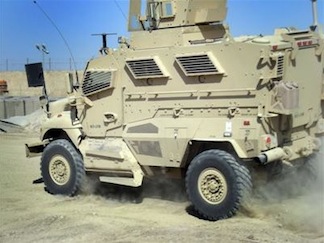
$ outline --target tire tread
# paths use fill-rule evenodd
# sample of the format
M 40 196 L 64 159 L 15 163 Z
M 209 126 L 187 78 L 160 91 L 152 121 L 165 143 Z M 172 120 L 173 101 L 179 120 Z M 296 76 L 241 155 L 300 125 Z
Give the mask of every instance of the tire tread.
M 187 175 L 191 173 L 196 169 L 196 165 L 202 163 L 204 158 L 210 156 L 217 157 L 221 160 L 226 161 L 233 171 L 237 178 L 236 184 L 237 188 L 237 197 L 235 198 L 235 202 L 231 209 L 223 214 L 222 216 L 218 216 L 208 215 L 200 210 L 198 205 L 193 205 L 196 211 L 204 218 L 213 221 L 228 218 L 233 216 L 237 211 L 245 198 L 248 197 L 252 190 L 252 181 L 250 173 L 248 169 L 244 166 L 238 163 L 233 156 L 226 152 L 225 151 L 213 149 L 214 150 L 208 150 L 203 152 L 195 157 L 193 161 L 189 166 L 187 171 Z M 191 195 L 189 185 L 188 176 L 186 176 L 186 191 L 190 201 L 192 201 Z
M 66 150 L 70 154 L 73 159 L 75 167 L 76 177 L 75 182 L 69 192 L 64 195 L 71 196 L 71 197 L 77 195 L 81 188 L 85 177 L 85 170 L 83 162 L 83 160 L 80 154 L 75 148 L 68 140 L 64 139 L 59 139 L 52 141 L 44 150 L 41 160 L 42 161 L 44 160 L 46 155 L 47 155 L 47 151 L 49 151 L 55 147 L 55 146 L 59 146 Z M 46 191 L 51 194 L 60 194 L 54 189 L 47 185 L 45 180 Z M 44 171 L 48 168 L 44 168 L 44 165 L 41 161 L 41 175 L 44 179 Z

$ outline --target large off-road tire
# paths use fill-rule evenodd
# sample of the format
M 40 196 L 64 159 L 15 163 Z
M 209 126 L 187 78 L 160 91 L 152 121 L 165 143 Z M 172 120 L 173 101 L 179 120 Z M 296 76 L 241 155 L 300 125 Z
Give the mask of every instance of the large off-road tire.
M 224 151 L 214 149 L 202 152 L 195 157 L 191 162 L 186 174 L 186 189 L 189 199 L 198 213 L 204 218 L 210 220 L 217 220 L 231 217 L 236 213 L 244 199 L 249 196 L 252 188 L 251 176 L 248 169 L 238 163 L 232 155 Z
M 85 171 L 82 158 L 81 156 L 72 144 L 68 141 L 64 139 L 59 139 L 52 142 L 44 149 L 41 160 L 41 172 L 45 186 L 46 191 L 52 194 L 60 194 L 69 196 L 73 196 L 77 194 L 80 190 L 83 182 L 85 178 Z

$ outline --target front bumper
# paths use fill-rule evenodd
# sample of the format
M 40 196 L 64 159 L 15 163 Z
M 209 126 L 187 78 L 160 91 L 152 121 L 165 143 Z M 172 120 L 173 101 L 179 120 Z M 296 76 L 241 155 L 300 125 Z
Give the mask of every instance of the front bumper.
M 49 144 L 49 140 L 45 139 L 47 140 L 41 141 L 43 142 L 29 144 L 25 144 L 25 149 L 26 157 L 29 158 L 40 156 L 42 153 L 47 144 Z

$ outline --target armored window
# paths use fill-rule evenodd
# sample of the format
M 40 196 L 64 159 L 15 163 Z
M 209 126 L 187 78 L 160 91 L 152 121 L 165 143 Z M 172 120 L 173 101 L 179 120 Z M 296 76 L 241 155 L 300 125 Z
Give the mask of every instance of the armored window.
M 130 59 L 126 60 L 126 65 L 128 69 L 131 73 L 135 79 L 157 78 L 168 77 L 168 75 L 164 67 L 158 58 L 159 57 L 154 57 L 150 58 L 132 59 Z
M 162 2 L 161 5 L 161 18 L 170 18 L 175 16 L 174 9 L 171 1 L 167 1 L 169 2 Z
M 187 77 L 188 76 L 196 76 L 209 75 L 224 74 L 224 71 L 212 53 L 206 53 L 202 54 L 196 54 L 176 56 L 176 60 L 181 69 Z
M 82 90 L 84 95 L 90 95 L 107 89 L 112 88 L 113 72 L 115 71 L 99 70 L 90 70 L 85 73 L 84 78 L 82 85 Z

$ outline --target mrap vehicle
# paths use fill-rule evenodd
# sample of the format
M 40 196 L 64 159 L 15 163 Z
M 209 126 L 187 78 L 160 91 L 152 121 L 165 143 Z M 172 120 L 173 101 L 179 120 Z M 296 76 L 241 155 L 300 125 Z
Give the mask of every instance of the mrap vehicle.
M 41 142 L 34 144 L 26 145 L 27 156 L 41 155 L 41 175 L 47 191 L 52 194 L 75 195 L 81 191 L 88 175 L 94 175 L 102 182 L 140 188 L 144 177 L 156 178 L 160 176 L 182 178 L 190 201 L 202 218 L 213 220 L 231 217 L 240 207 L 251 191 L 253 182 L 251 172 L 253 167 L 268 169 L 275 167 L 301 168 L 311 166 L 309 158 L 319 150 L 324 129 L 323 108 L 323 58 L 324 40 L 321 34 L 314 13 L 314 24 L 309 29 L 279 28 L 270 36 L 245 36 L 233 38 L 224 22 L 227 11 L 227 0 L 147 0 L 144 14 L 141 0 L 131 0 L 128 26 L 131 38 L 120 37 L 118 49 L 107 48 L 105 34 L 99 57 L 88 61 L 81 83 L 67 78 L 67 97 L 54 102 L 48 102 L 43 107 L 48 116 L 41 128 Z M 316 13 L 316 1 L 312 0 L 313 8 Z

